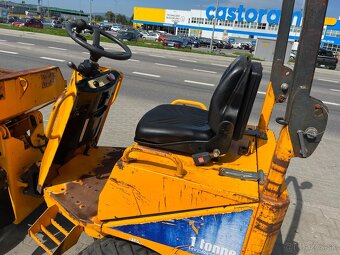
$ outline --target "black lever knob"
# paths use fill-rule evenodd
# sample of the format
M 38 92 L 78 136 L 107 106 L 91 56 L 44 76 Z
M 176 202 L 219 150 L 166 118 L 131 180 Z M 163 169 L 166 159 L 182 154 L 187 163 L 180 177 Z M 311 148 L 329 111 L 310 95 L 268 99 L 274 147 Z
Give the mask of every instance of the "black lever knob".
M 76 71 L 78 71 L 78 70 L 76 66 L 73 62 L 71 62 L 71 61 L 66 64 L 72 69 Z

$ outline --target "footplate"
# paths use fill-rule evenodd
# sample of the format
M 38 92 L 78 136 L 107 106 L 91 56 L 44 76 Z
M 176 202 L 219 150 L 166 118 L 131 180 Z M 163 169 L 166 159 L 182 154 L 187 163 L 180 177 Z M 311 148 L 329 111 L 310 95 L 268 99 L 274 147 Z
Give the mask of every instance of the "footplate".
M 79 225 L 75 225 L 68 227 L 70 230 L 68 231 L 66 227 L 65 229 L 59 222 L 67 219 L 60 214 L 59 213 L 58 205 L 54 205 L 48 208 L 30 228 L 28 232 L 29 236 L 42 248 L 50 255 L 58 254 L 62 254 L 70 248 L 75 244 L 76 244 L 84 228 Z M 57 223 L 56 217 L 61 218 Z M 67 224 L 70 225 L 70 223 Z

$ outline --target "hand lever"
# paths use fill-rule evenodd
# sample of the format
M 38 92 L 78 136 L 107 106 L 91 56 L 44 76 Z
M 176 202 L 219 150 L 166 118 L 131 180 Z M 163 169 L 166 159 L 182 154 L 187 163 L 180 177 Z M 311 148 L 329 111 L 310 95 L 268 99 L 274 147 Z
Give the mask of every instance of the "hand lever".
M 78 69 L 74 63 L 70 61 L 70 62 L 67 63 L 68 66 L 72 69 L 78 72 Z

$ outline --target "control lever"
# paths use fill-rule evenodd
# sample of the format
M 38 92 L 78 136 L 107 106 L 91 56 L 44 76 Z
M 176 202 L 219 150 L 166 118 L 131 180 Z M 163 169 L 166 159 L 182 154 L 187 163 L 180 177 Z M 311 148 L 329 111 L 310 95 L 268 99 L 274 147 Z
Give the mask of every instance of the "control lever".
M 76 66 L 73 62 L 69 61 L 67 64 L 72 70 L 73 68 L 73 70 L 78 72 L 78 68 Z

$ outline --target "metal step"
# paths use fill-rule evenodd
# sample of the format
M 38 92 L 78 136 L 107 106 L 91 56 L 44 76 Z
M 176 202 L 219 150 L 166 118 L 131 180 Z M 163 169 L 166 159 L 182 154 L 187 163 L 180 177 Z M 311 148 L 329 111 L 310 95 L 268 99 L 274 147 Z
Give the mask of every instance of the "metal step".
M 45 250 L 47 254 L 53 255 L 58 254 L 62 254 L 70 248 L 75 244 L 76 244 L 83 230 L 83 227 L 79 225 L 73 225 L 70 231 L 67 231 L 61 224 L 56 221 L 56 217 L 58 216 L 65 218 L 59 212 L 58 205 L 53 205 L 46 210 L 30 228 L 28 231 L 29 236 L 43 249 Z M 48 228 L 53 226 L 53 227 L 57 232 L 58 236 L 52 233 Z M 38 237 L 39 234 L 43 236 L 42 239 Z M 61 235 L 64 238 L 60 238 Z M 48 242 L 51 245 L 47 245 Z

